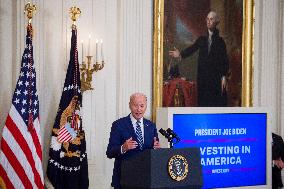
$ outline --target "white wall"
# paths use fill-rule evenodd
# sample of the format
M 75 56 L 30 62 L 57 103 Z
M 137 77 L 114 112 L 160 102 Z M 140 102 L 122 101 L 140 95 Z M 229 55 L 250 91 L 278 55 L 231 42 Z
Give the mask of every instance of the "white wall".
M 253 90 L 254 106 L 265 106 L 271 109 L 272 131 L 284 136 L 284 132 L 283 97 L 284 82 L 283 71 L 283 39 L 283 10 L 284 6 L 283 1 L 279 0 L 272 1 L 268 0 L 261 1 L 255 1 L 255 31 L 254 68 L 254 86 Z
M 105 67 L 94 75 L 93 85 L 95 90 L 84 93 L 83 107 L 84 125 L 86 132 L 90 174 L 89 175 L 91 188 L 105 189 L 110 188 L 110 182 L 112 171 L 113 161 L 106 159 L 105 153 L 111 124 L 117 118 L 128 114 L 128 98 L 131 93 L 138 91 L 144 92 L 149 98 L 147 117 L 151 118 L 152 74 L 152 28 L 153 0 L 45 0 L 35 0 L 33 1 L 39 8 L 32 22 L 35 31 L 34 46 L 35 64 L 37 72 L 37 83 L 40 101 L 40 111 L 43 142 L 44 166 L 46 170 L 50 135 L 58 106 L 65 77 L 69 54 L 71 30 L 71 21 L 67 12 L 71 6 L 75 5 L 81 8 L 82 14 L 78 21 L 78 43 L 82 40 L 87 41 L 89 33 L 95 38 L 100 38 L 104 40 Z M 265 0 L 256 2 L 255 36 L 254 89 L 254 106 L 270 106 L 273 123 L 271 127 L 273 131 L 280 133 L 284 136 L 284 117 L 283 110 L 284 104 L 283 100 L 284 86 L 283 68 L 282 64 L 284 52 L 283 47 L 283 12 L 284 6 L 281 0 Z M 26 19 L 23 14 L 24 6 L 27 0 L 0 0 L 0 110 L 0 126 L 3 127 L 11 102 L 12 95 L 18 75 L 21 57 L 24 48 Z

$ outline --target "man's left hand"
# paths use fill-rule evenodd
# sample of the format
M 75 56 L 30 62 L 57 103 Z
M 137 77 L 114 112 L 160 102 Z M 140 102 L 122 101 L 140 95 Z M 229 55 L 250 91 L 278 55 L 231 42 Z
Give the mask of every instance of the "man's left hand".
M 284 168 L 284 163 L 280 157 L 278 160 L 273 160 L 274 165 L 275 165 L 280 169 Z
M 221 87 L 222 95 L 226 90 L 227 92 L 227 81 L 225 76 L 224 75 L 221 79 Z
M 161 148 L 160 145 L 160 144 L 156 137 L 154 137 L 154 146 L 153 147 L 154 149 Z

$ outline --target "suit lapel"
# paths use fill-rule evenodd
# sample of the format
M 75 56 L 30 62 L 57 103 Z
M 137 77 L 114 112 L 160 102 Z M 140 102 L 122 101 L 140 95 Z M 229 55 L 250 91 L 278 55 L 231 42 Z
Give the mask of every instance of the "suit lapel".
M 150 135 L 149 137 L 150 130 L 148 129 L 150 129 L 149 125 L 145 119 L 143 119 L 144 129 L 144 145 L 147 144 L 149 144 L 150 140 L 149 142 L 150 138 L 149 139 Z
M 130 118 L 130 113 L 127 117 L 127 128 L 128 126 L 127 130 L 131 133 L 131 137 L 132 135 L 136 140 L 136 136 L 135 131 Z

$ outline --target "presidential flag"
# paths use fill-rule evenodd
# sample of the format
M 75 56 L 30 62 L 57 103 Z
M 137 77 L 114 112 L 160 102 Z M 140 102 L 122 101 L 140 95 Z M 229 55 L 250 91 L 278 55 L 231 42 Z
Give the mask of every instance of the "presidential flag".
M 36 74 L 33 57 L 32 34 L 32 26 L 30 23 L 27 28 L 26 43 L 25 49 L 22 58 L 20 73 L 15 90 L 13 95 L 11 108 L 3 129 L 1 142 L 0 163 L 0 188 L 16 189 L 23 188 L 29 189 L 34 188 L 44 189 L 44 184 L 42 166 L 42 155 L 40 131 L 39 112 L 39 102 L 36 87 Z
M 54 188 L 59 189 L 69 188 L 76 189 L 83 189 L 88 188 L 89 184 L 88 175 L 88 169 L 86 147 L 85 134 L 82 125 L 82 121 L 80 111 L 82 100 L 82 95 L 80 89 L 81 84 L 80 79 L 77 44 L 77 30 L 74 24 L 72 28 L 70 59 L 63 88 L 62 94 L 58 110 L 54 125 L 52 131 L 50 146 L 49 158 L 47 171 L 47 175 Z

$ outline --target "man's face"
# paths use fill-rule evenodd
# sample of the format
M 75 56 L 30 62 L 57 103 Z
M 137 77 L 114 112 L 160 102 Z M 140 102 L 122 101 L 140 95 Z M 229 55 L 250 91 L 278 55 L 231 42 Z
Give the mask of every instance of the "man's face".
M 144 96 L 135 96 L 132 100 L 129 105 L 129 107 L 133 116 L 136 120 L 141 119 L 143 117 L 147 107 L 147 102 Z
M 207 17 L 206 19 L 207 27 L 209 30 L 213 31 L 216 27 L 217 23 L 216 19 L 216 15 L 214 13 L 210 12 Z

